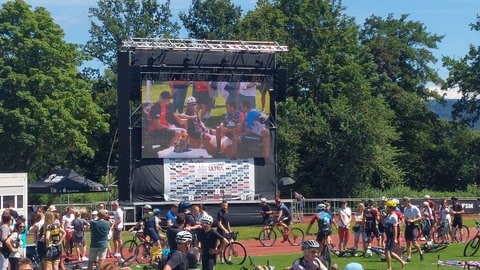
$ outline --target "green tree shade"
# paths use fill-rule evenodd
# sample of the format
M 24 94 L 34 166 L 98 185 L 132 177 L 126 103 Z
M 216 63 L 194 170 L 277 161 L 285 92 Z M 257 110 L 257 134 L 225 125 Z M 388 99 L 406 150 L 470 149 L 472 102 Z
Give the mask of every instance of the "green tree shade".
M 105 121 L 106 117 L 100 107 L 95 104 L 88 90 L 86 82 L 79 77 L 77 67 L 81 62 L 81 55 L 76 46 L 65 42 L 63 30 L 54 23 L 49 13 L 43 8 L 37 8 L 32 11 L 30 6 L 23 1 L 11 1 L 5 3 L 0 11 L 0 75 L 0 146 L 3 152 L 0 158 L 0 171 L 27 171 L 35 178 L 44 174 L 55 166 L 67 167 L 73 165 L 70 161 L 93 157 L 96 150 L 92 135 L 106 132 L 108 125 Z
M 457 88 L 462 94 L 462 98 L 458 103 L 454 105 L 454 109 L 453 114 L 454 118 L 462 121 L 467 124 L 472 125 L 480 119 L 480 102 L 478 97 L 480 94 L 480 45 L 476 45 L 471 44 L 468 53 L 463 57 L 457 60 L 450 57 L 443 57 L 443 65 L 449 70 L 449 76 L 443 86 L 444 89 L 451 88 Z M 477 22 L 471 25 L 471 30 L 480 31 L 480 16 L 477 16 Z
M 398 19 L 394 18 L 393 14 L 389 14 L 385 19 L 373 15 L 366 19 L 360 34 L 360 42 L 367 48 L 377 68 L 371 74 L 373 94 L 383 98 L 395 113 L 393 124 L 401 136 L 394 144 L 401 152 L 398 162 L 405 172 L 408 186 L 427 187 L 435 180 L 431 178 L 430 169 L 435 165 L 427 162 L 429 153 L 438 145 L 442 143 L 441 137 L 437 131 L 440 127 L 438 118 L 429 108 L 426 99 L 432 97 L 439 98 L 436 94 L 428 89 L 426 85 L 430 82 L 441 83 L 439 76 L 429 65 L 436 63 L 436 58 L 431 54 L 431 49 L 435 49 L 443 37 L 428 32 L 426 28 L 421 22 L 408 20 L 408 15 L 401 15 Z
M 185 12 L 180 12 L 179 17 L 188 33 L 188 37 L 199 39 L 207 39 L 230 40 L 234 38 L 237 31 L 238 30 L 237 25 L 241 15 L 241 8 L 232 4 L 230 0 L 193 0 L 189 9 Z
M 280 1 L 265 3 L 257 10 L 246 15 L 246 20 L 240 24 L 244 29 L 253 28 L 254 18 L 261 18 L 267 14 L 284 14 L 269 22 L 276 24 L 283 32 L 264 32 L 272 38 L 285 41 L 291 51 L 280 55 L 281 63 L 289 68 L 288 94 L 291 98 L 279 105 L 278 116 L 279 132 L 278 165 L 280 176 L 288 175 L 296 179 L 301 191 L 309 197 L 353 196 L 360 187 L 373 185 L 384 188 L 401 183 L 403 175 L 395 161 L 398 154 L 395 148 L 390 145 L 398 136 L 390 124 L 393 115 L 381 98 L 373 97 L 369 90 L 370 81 L 365 74 L 373 70 L 374 65 L 366 63 L 369 56 L 358 43 L 358 27 L 353 23 L 353 19 L 342 14 L 342 8 L 339 1 Z M 257 37 L 253 33 L 249 36 Z
M 123 41 L 131 37 L 144 38 L 160 37 L 167 38 L 178 36 L 179 25 L 171 20 L 170 0 L 166 0 L 162 3 L 156 0 L 110 0 L 106 1 L 97 1 L 97 7 L 89 8 L 89 17 L 92 19 L 89 32 L 92 38 L 85 44 L 85 51 L 92 57 L 98 60 L 111 69 L 115 71 L 116 63 L 116 54 Z

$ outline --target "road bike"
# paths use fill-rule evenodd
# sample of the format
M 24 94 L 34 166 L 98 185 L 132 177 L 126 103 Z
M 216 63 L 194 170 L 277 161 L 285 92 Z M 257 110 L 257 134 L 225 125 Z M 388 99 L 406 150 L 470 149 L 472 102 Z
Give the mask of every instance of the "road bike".
M 290 230 L 284 233 L 283 226 L 277 222 L 270 224 L 265 228 L 260 231 L 258 239 L 263 246 L 268 247 L 273 246 L 277 239 L 277 233 L 283 237 L 283 242 L 287 241 L 293 246 L 299 246 L 304 239 L 304 232 L 299 228 L 294 227 L 289 229 Z
M 466 243 L 463 254 L 465 255 L 463 256 L 474 256 L 480 247 L 480 224 L 477 220 L 473 220 L 475 221 L 477 233 L 476 234 L 473 238 Z
M 460 228 L 455 227 L 451 229 L 452 231 L 453 241 L 458 242 L 464 242 L 468 241 L 470 232 L 468 227 L 465 225 L 461 225 L 463 226 L 459 229 Z
M 435 243 L 432 241 L 427 241 L 427 243 L 421 244 L 420 247 L 423 253 L 436 252 L 440 251 L 447 248 L 448 247 L 448 243 Z M 412 253 L 418 253 L 418 251 L 416 248 L 412 247 Z M 406 249 L 405 249 L 403 253 L 406 253 Z
M 469 239 L 469 235 L 470 233 L 469 229 L 466 225 L 462 225 L 461 229 L 456 228 L 452 228 L 450 231 L 452 237 L 452 241 L 459 242 L 464 242 Z M 443 225 L 440 225 L 435 228 L 433 236 L 433 240 L 436 244 L 437 243 L 445 242 L 444 237 L 444 232 Z
M 240 265 L 244 263 L 247 257 L 247 255 L 246 248 L 240 243 L 236 241 L 236 240 L 238 236 L 238 232 L 231 232 L 226 238 L 230 241 L 229 242 L 223 251 L 223 256 L 225 263 L 229 264 L 230 265 Z
M 152 245 L 145 237 L 142 232 L 136 231 L 132 231 L 133 238 L 123 243 L 120 252 L 123 265 L 129 265 L 135 261 L 138 265 L 150 263 L 150 252 Z

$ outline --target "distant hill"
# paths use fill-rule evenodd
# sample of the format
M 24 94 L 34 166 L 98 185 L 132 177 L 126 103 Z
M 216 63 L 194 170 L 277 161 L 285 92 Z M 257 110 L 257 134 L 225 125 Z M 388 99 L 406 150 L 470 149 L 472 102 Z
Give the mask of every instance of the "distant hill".
M 434 100 L 429 101 L 430 105 L 430 108 L 441 118 L 452 120 L 452 116 L 451 113 L 453 109 L 453 104 L 457 102 L 459 100 L 457 99 L 445 99 L 445 104 L 440 103 Z M 480 130 L 480 123 L 478 122 L 477 122 L 474 127 L 475 130 Z

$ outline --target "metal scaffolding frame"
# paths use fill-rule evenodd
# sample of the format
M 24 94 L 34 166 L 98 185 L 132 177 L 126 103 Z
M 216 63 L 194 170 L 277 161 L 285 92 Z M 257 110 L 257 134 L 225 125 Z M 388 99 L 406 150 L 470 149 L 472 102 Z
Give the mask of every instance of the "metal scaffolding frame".
M 277 42 L 271 41 L 244 41 L 222 40 L 208 40 L 186 39 L 170 39 L 148 38 L 131 38 L 123 42 L 121 49 L 122 51 L 133 50 L 143 50 L 160 49 L 186 51 L 211 51 L 234 52 L 242 52 L 271 53 L 284 52 L 288 51 L 288 47 L 279 45 Z

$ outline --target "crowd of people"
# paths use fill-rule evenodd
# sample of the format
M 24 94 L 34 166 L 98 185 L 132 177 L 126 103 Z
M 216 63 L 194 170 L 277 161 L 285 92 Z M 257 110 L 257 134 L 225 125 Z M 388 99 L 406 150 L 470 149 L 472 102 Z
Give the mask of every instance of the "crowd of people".
M 262 144 L 261 155 L 267 157 L 269 152 L 270 133 L 265 124 L 267 116 L 264 112 L 265 101 L 263 96 L 265 87 L 254 82 L 246 82 L 230 83 L 198 81 L 199 82 L 170 81 L 171 91 L 162 91 L 157 102 L 147 104 L 144 110 L 147 126 L 145 130 L 153 145 L 160 145 L 162 150 L 173 146 L 174 152 L 185 152 L 190 148 L 205 149 L 211 156 L 221 156 L 230 158 L 242 156 L 246 154 L 241 152 L 243 144 L 247 147 L 255 142 Z M 212 104 L 216 97 L 211 95 L 212 92 L 216 93 L 220 90 L 226 93 L 225 102 L 226 111 L 223 119 L 212 127 L 208 127 L 205 122 L 210 116 Z M 257 111 L 255 98 L 257 87 L 262 91 L 262 109 Z M 192 83 L 194 95 L 187 97 L 187 88 Z M 183 139 L 188 141 L 188 146 L 177 147 Z
M 450 203 L 444 199 L 438 207 L 427 194 L 423 203 L 418 208 L 407 196 L 399 200 L 382 197 L 377 204 L 371 199 L 359 204 L 356 211 L 352 211 L 346 201 L 341 201 L 335 216 L 328 202 L 318 204 L 316 213 L 312 217 L 306 229 L 307 236 L 316 223 L 316 239 L 306 240 L 301 245 L 302 257 L 293 262 L 290 270 L 339 269 L 335 264 L 328 265 L 319 254 L 324 245 L 336 246 L 336 250 L 357 249 L 362 248 L 367 254 L 373 243 L 385 250 L 387 269 L 392 269 L 392 260 L 398 261 L 403 268 L 407 263 L 412 261 L 412 249 L 418 249 L 419 260 L 424 260 L 424 255 L 417 241 L 418 234 L 422 234 L 426 241 L 431 241 L 433 227 L 445 228 L 444 241 L 452 241 L 454 238 L 452 234 L 453 228 L 461 228 L 464 210 L 456 197 L 451 197 Z M 117 201 L 113 202 L 109 213 L 105 208 L 105 204 L 101 203 L 91 213 L 88 220 L 83 219 L 80 212 L 71 207 L 67 207 L 62 215 L 54 205 L 37 208 L 35 221 L 29 229 L 25 229 L 26 219 L 10 207 L 3 210 L 0 242 L 1 246 L 0 265 L 4 269 L 29 269 L 23 257 L 27 234 L 32 236 L 43 269 L 64 269 L 63 258 L 74 256 L 79 261 L 88 261 L 88 269 L 92 269 L 94 262 L 101 265 L 107 257 L 121 257 L 122 239 L 120 233 L 124 228 L 123 212 Z M 142 230 L 145 236 L 152 244 L 152 256 L 158 256 L 163 265 L 163 269 L 182 270 L 196 268 L 200 265 L 202 270 L 213 270 L 218 261 L 223 262 L 222 251 L 229 242 L 232 231 L 228 201 L 223 201 L 214 215 L 208 214 L 205 205 L 184 201 L 172 204 L 164 216 L 159 209 L 154 209 L 148 203 L 142 207 L 142 219 L 129 230 Z M 288 234 L 292 217 L 289 208 L 278 198 L 274 199 L 275 205 L 270 206 L 264 197 L 260 201 L 259 212 L 266 227 L 274 223 L 283 226 L 284 242 Z M 333 243 L 331 236 L 334 227 L 338 232 L 338 243 Z M 85 230 L 90 230 L 91 237 L 88 249 Z M 406 255 L 402 257 L 401 246 L 402 239 L 405 243 Z M 363 269 L 360 264 L 350 264 L 349 269 Z M 354 237 L 353 246 L 349 247 L 349 239 L 352 232 Z M 423 231 L 418 231 L 418 224 L 423 224 Z M 69 250 L 74 250 L 75 254 L 71 254 Z
M 437 227 L 443 228 L 442 240 L 447 242 L 452 241 L 456 230 L 460 232 L 463 224 L 462 217 L 464 211 L 457 197 L 450 197 L 450 205 L 446 199 L 438 207 L 428 194 L 424 196 L 425 200 L 420 207 L 415 206 L 408 196 L 401 199 L 388 199 L 383 196 L 377 206 L 372 198 L 358 205 L 355 212 L 350 209 L 346 201 L 342 201 L 337 211 L 336 220 L 329 207 L 329 203 L 320 203 L 317 207 L 317 212 L 312 218 L 305 233 L 309 234 L 312 226 L 315 222 L 318 226 L 316 241 L 308 240 L 301 246 L 304 253 L 304 260 L 312 264 L 321 265 L 317 268 L 305 267 L 305 269 L 324 269 L 320 262 L 311 258 L 317 258 L 305 250 L 322 250 L 322 245 L 329 245 L 343 251 L 348 248 L 359 249 L 359 241 L 363 244 L 362 248 L 367 254 L 371 253 L 372 242 L 376 241 L 376 246 L 384 248 L 386 257 L 387 270 L 392 269 L 392 259 L 398 261 L 402 268 L 411 261 L 412 249 L 417 249 L 420 261 L 424 260 L 424 254 L 416 239 L 424 239 L 428 245 L 432 244 L 433 229 Z M 339 242 L 334 244 L 330 237 L 333 227 L 337 229 Z M 352 232 L 354 236 L 353 247 L 346 247 Z M 405 243 L 406 255 L 402 256 L 403 250 L 402 239 Z M 300 259 L 295 263 L 301 263 Z

